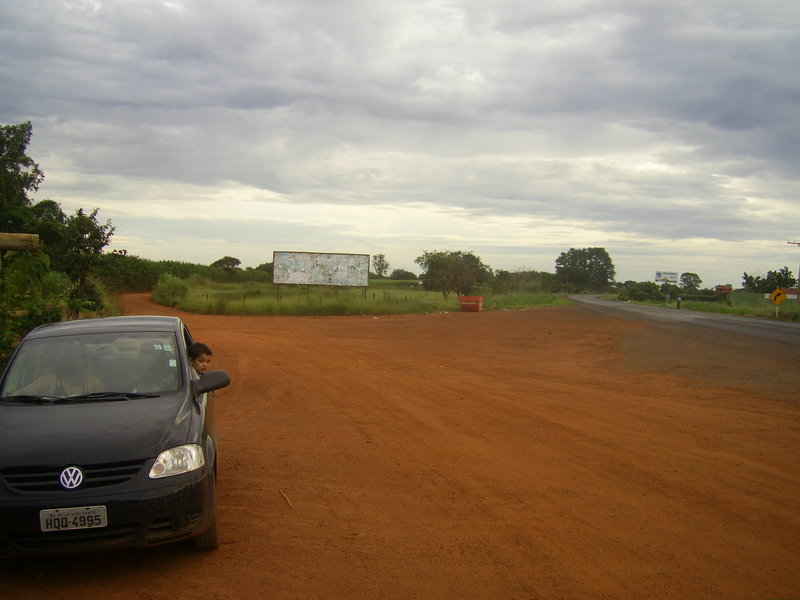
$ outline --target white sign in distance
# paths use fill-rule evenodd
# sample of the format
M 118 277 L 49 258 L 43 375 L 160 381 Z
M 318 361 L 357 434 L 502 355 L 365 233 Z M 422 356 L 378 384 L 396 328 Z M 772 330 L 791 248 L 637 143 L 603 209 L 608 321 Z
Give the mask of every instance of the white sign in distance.
M 278 284 L 365 287 L 369 286 L 369 255 L 361 254 L 274 251 L 273 256 L 273 283 Z
M 678 283 L 678 272 L 656 271 L 655 278 L 655 282 L 672 283 Z

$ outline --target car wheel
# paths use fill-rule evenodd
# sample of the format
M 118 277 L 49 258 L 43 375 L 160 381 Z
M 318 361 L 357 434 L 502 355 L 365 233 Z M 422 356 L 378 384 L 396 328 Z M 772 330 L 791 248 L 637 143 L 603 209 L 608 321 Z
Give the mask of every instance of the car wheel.
M 212 484 L 212 495 L 211 500 L 213 507 L 213 514 L 211 523 L 208 529 L 201 534 L 193 538 L 194 547 L 199 550 L 213 550 L 219 547 L 220 541 L 217 516 L 216 495 L 216 477 L 214 476 Z

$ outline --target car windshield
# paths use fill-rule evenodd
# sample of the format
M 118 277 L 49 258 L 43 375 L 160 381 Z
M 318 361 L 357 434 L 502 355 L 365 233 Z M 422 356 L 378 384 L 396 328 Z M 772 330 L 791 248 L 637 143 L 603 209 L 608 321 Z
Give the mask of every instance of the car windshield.
M 129 398 L 177 391 L 183 384 L 175 336 L 170 333 L 137 332 L 133 333 L 97 333 L 28 340 L 24 342 L 10 367 L 0 392 L 0 398 L 6 400 L 79 398 L 84 401 Z

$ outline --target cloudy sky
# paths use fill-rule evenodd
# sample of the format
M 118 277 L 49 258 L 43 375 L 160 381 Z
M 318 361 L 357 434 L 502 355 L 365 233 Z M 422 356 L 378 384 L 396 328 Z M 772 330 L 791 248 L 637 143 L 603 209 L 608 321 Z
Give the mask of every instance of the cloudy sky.
M 271 260 L 275 250 L 384 254 L 391 268 L 419 271 L 413 260 L 427 250 L 472 250 L 494 269 L 554 271 L 554 259 L 570 248 L 604 246 L 615 262 L 618 280 L 652 280 L 656 270 L 698 273 L 705 285 L 740 284 L 742 272 L 761 274 L 786 266 L 798 273 L 800 229 L 800 3 L 796 0 L 491 0 L 30 0 L 0 3 L 0 123 L 33 122 L 30 152 L 47 176 L 35 199 L 53 198 L 67 211 L 96 208 L 117 227 L 112 246 L 146 258 L 208 263 L 229 254 L 251 267 Z

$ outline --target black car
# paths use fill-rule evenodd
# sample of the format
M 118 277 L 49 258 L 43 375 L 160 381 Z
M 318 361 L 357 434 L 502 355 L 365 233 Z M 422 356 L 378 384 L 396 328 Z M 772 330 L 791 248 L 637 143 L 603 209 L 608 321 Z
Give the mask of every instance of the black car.
M 39 326 L 25 337 L 8 362 L 0 380 L 0 556 L 66 552 L 153 545 L 192 538 L 196 547 L 207 550 L 218 546 L 215 493 L 217 457 L 213 391 L 231 383 L 225 371 L 213 371 L 197 377 L 186 354 L 193 337 L 179 317 L 133 316 L 80 320 Z

